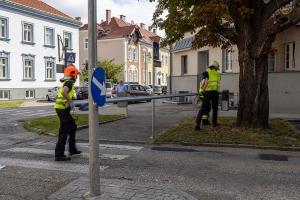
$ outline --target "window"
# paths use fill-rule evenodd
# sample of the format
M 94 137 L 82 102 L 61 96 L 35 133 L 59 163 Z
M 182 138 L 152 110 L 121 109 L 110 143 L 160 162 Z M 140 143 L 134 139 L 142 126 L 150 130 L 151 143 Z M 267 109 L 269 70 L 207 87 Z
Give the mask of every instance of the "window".
M 23 23 L 23 42 L 28 43 L 33 43 L 34 39 L 33 41 L 33 24 L 27 23 Z
M 144 58 L 143 60 L 145 64 L 146 62 L 146 52 L 143 53 Z
M 136 82 L 138 81 L 137 73 L 137 70 L 133 70 L 133 80 L 131 81 Z
M 185 55 L 186 56 L 181 56 L 181 70 L 182 74 L 187 74 L 188 71 L 187 66 L 188 68 L 187 63 L 187 56 Z
M 45 57 L 45 79 L 48 80 L 55 80 L 55 58 L 51 57 Z
M 292 43 L 286 43 L 285 46 L 285 69 L 288 70 L 294 70 L 295 68 L 295 42 L 290 42 Z
M 168 65 L 168 56 L 165 56 L 165 65 Z
M 137 60 L 137 49 L 135 47 L 133 50 L 133 59 L 136 60 Z
M 128 59 L 132 59 L 132 48 L 129 48 L 128 53 Z
M 34 57 L 36 56 L 30 55 L 23 55 L 23 63 L 24 67 L 23 72 L 23 79 L 26 80 L 34 80 Z
M 161 76 L 162 76 L 162 83 L 165 83 L 164 77 L 165 79 L 164 74 L 163 72 Z
M 8 19 L 6 18 L 0 17 L 0 39 L 8 39 Z
M 25 98 L 27 99 L 31 99 L 34 98 L 34 90 L 26 90 Z
M 88 49 L 88 38 L 85 38 L 84 41 L 84 48 L 87 49 Z
M 72 34 L 69 32 L 64 32 L 64 40 L 65 44 L 64 42 L 65 46 L 69 49 L 72 49 Z
M 151 72 L 148 72 L 148 84 L 152 84 L 152 79 Z
M 148 62 L 151 62 L 152 60 L 152 56 L 150 52 L 148 54 Z
M 229 48 L 225 50 L 225 72 L 232 72 L 232 48 Z
M 162 55 L 161 60 L 162 65 L 164 65 L 164 55 Z
M 7 79 L 9 78 L 9 53 L 7 52 L 2 51 L 1 53 L 0 51 L 0 80 Z
M 54 41 L 54 30 L 53 28 L 45 27 L 45 46 L 54 46 L 55 42 Z
M 9 90 L 0 90 L 0 100 L 9 100 L 9 95 L 10 97 L 9 93 Z
M 271 72 L 275 72 L 275 53 L 273 52 L 271 53 L 269 53 L 268 56 L 267 65 L 268 63 L 268 71 Z

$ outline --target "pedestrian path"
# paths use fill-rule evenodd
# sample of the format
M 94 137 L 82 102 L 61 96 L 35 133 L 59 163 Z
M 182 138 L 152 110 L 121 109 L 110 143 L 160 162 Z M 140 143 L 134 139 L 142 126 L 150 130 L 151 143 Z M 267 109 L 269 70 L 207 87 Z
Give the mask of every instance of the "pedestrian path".
M 60 171 L 80 173 L 87 174 L 89 169 L 88 161 L 89 155 L 88 151 L 90 146 L 86 143 L 77 143 L 78 149 L 83 151 L 81 155 L 72 157 L 72 160 L 67 162 L 54 162 L 54 154 L 55 142 L 47 141 L 43 141 L 41 142 L 35 142 L 29 145 L 25 146 L 15 147 L 0 150 L 0 165 L 19 167 L 34 169 L 40 169 Z M 111 162 L 120 162 L 141 151 L 144 147 L 123 145 L 105 144 L 100 144 L 99 147 L 101 153 L 99 157 L 100 157 L 100 170 L 103 171 L 108 168 Z
M 26 117 L 27 118 L 35 117 L 38 116 L 43 116 L 54 115 L 56 114 L 54 109 L 44 108 L 43 110 L 42 108 L 36 109 L 30 109 L 16 108 L 13 108 L 9 109 L 0 109 L 0 115 L 5 116 L 8 118 L 21 119 Z

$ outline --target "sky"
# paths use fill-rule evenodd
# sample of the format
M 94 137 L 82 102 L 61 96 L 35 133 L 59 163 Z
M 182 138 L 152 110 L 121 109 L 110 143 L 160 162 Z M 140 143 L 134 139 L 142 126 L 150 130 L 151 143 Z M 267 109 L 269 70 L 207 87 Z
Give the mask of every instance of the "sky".
M 97 21 L 101 23 L 101 20 L 105 20 L 105 9 L 111 9 L 112 17 L 114 16 L 119 18 L 120 15 L 125 15 L 127 23 L 133 21 L 137 24 L 144 23 L 148 28 L 152 23 L 153 12 L 154 12 L 157 3 L 150 3 L 149 0 L 97 0 Z M 67 14 L 72 17 L 81 17 L 83 23 L 87 23 L 88 19 L 88 0 L 42 0 L 46 3 L 50 5 Z M 162 36 L 164 35 L 163 31 L 158 30 L 158 34 Z

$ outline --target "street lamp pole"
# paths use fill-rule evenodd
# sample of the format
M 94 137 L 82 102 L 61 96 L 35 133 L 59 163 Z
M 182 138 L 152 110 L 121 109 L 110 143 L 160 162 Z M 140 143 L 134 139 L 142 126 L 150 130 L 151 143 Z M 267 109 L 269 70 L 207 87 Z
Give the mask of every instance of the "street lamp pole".
M 91 197 L 100 196 L 100 172 L 99 149 L 99 141 L 97 136 L 99 124 L 98 121 L 98 107 L 94 104 L 92 95 L 91 94 L 91 78 L 94 70 L 96 66 L 97 56 L 97 37 L 96 33 L 97 13 L 97 4 L 96 0 L 88 0 L 88 46 L 89 44 L 88 51 L 89 73 L 89 96 L 88 100 L 89 104 L 89 167 L 90 189 L 89 196 Z

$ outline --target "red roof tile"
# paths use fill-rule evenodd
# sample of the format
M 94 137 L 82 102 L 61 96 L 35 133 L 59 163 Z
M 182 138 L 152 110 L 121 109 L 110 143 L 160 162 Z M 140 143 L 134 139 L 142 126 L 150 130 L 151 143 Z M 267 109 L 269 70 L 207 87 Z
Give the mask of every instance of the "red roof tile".
M 73 18 L 65 14 L 40 0 L 9 0 L 10 2 L 18 4 L 29 7 L 35 9 L 54 15 L 70 19 L 74 19 Z

